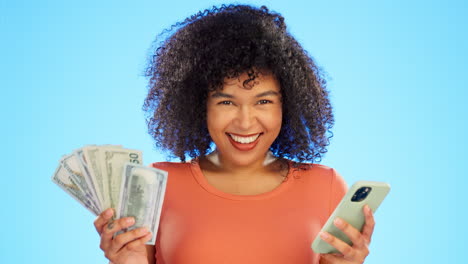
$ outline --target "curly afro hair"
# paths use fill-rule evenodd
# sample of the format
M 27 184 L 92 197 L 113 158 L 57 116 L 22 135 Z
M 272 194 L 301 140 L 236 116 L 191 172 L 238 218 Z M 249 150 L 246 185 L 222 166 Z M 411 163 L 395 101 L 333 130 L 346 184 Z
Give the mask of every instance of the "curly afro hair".
M 275 156 L 298 161 L 320 161 L 332 136 L 331 130 L 334 120 L 324 75 L 314 61 L 294 38 L 287 31 L 284 19 L 280 14 L 270 11 L 264 6 L 258 8 L 246 5 L 224 5 L 205 10 L 187 18 L 161 33 L 154 43 L 144 75 L 149 79 L 148 87 L 149 91 L 142 108 L 147 114 L 148 131 L 155 141 L 156 147 L 170 152 L 174 156 L 185 162 L 186 155 L 192 158 L 206 155 L 210 152 L 213 144 L 206 125 L 206 103 L 208 92 L 222 89 L 224 78 L 235 78 L 246 72 L 250 75 L 244 86 L 247 90 L 252 86 L 248 84 L 258 76 L 259 69 L 269 70 L 278 80 L 281 88 L 283 119 L 280 134 L 269 148 Z

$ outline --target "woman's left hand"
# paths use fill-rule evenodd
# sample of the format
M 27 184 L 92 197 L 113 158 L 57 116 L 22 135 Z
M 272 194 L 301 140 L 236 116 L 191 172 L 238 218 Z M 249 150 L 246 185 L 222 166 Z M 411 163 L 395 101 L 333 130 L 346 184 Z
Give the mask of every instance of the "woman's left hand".
M 375 224 L 374 218 L 372 212 L 367 205 L 362 208 L 365 216 L 365 224 L 361 232 L 345 221 L 339 218 L 335 219 L 334 224 L 341 230 L 351 239 L 353 246 L 350 246 L 339 239 L 328 233 L 320 233 L 321 238 L 341 252 L 337 254 L 321 254 L 319 264 L 362 264 L 369 253 L 369 246 L 374 228 Z

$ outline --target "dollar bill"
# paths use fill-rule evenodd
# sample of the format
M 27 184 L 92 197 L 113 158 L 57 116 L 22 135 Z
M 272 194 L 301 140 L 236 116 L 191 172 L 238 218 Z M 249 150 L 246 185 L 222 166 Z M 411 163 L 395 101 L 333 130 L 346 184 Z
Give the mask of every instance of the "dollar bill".
M 77 149 L 79 150 L 75 150 L 72 154 L 77 162 L 80 170 L 84 177 L 88 185 L 93 193 L 94 200 L 97 205 L 98 205 L 100 212 L 104 211 L 105 210 L 102 206 L 100 200 L 98 191 L 97 184 L 98 183 L 94 182 L 88 167 L 85 161 L 84 160 L 83 150 L 81 149 Z
M 102 162 L 99 161 L 100 153 L 101 149 L 97 146 L 86 146 L 82 148 L 81 156 L 82 162 L 87 168 L 89 174 L 95 184 L 96 190 L 97 195 L 102 209 L 105 210 L 110 207 L 109 188 L 107 175 L 102 173 Z
M 98 208 L 96 208 L 93 202 L 93 198 L 84 193 L 76 183 L 72 177 L 60 162 L 59 165 L 52 177 L 52 181 L 82 205 L 90 211 L 95 215 L 98 215 L 100 212 Z
M 160 217 L 166 188 L 167 178 L 167 172 L 162 170 L 143 166 L 132 163 L 126 163 L 124 166 L 118 210 L 116 214 L 118 218 L 131 216 L 135 218 L 135 224 L 127 229 L 123 230 L 121 233 L 141 227 L 147 227 L 152 233 L 152 239 L 146 243 L 154 246 L 159 225 Z
M 99 204 L 95 191 L 92 186 L 89 185 L 90 180 L 85 178 L 90 176 L 85 173 L 80 165 L 80 160 L 76 155 L 72 154 L 64 157 L 60 162 L 65 169 L 66 169 L 74 183 L 78 186 L 86 197 L 91 197 L 91 201 L 94 207 L 98 209 L 98 211 L 103 211 Z
M 109 180 L 104 184 L 107 184 L 108 191 L 107 195 L 110 203 L 109 207 L 116 209 L 119 204 L 118 203 L 120 196 L 120 190 L 122 183 L 122 175 L 124 164 L 128 162 L 138 164 L 142 164 L 142 152 L 138 150 L 126 149 L 120 147 L 112 146 L 104 146 L 100 148 L 99 157 L 100 167 L 104 176 L 103 179 Z

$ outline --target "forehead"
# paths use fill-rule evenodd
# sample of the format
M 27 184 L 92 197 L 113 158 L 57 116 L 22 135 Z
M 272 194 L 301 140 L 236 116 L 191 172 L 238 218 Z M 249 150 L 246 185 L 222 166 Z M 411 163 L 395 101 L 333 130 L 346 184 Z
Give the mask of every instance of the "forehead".
M 244 73 L 239 76 L 235 78 L 226 78 L 224 79 L 222 87 L 216 91 L 211 92 L 210 94 L 218 93 L 221 91 L 224 93 L 241 93 L 256 94 L 261 92 L 270 91 L 280 93 L 280 85 L 277 79 L 273 74 L 269 73 L 259 73 L 254 79 L 249 81 L 249 77 L 247 73 Z

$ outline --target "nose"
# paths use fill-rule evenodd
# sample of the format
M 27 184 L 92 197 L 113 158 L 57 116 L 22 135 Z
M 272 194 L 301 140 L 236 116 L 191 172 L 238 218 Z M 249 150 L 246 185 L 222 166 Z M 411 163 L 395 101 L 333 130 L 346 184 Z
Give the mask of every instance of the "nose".
M 239 129 L 247 131 L 256 124 L 256 117 L 255 110 L 247 106 L 241 106 L 237 112 L 237 114 L 235 120 L 235 124 Z

